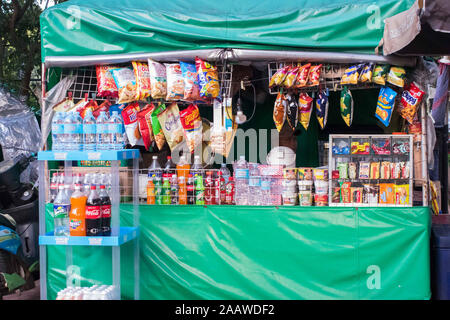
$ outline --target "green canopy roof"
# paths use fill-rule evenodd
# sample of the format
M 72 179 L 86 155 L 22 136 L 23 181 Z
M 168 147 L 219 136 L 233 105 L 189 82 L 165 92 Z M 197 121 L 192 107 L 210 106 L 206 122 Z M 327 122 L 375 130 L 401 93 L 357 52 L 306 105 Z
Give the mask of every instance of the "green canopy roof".
M 271 0 L 223 0 L 219 1 L 193 0 L 95 0 L 72 0 L 45 10 L 41 16 L 42 56 L 43 62 L 48 57 L 110 55 L 221 48 L 261 49 L 270 50 L 315 50 L 335 52 L 364 53 L 372 53 L 383 36 L 384 19 L 407 9 L 413 4 L 414 0 L 396 0 L 360 1 L 336 0 L 285 0 L 280 2 Z

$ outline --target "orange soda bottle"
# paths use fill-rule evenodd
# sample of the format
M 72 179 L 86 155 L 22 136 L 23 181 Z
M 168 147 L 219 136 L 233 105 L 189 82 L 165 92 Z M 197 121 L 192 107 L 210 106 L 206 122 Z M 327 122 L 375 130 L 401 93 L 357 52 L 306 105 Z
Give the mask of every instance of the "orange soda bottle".
M 71 209 L 69 214 L 70 224 L 70 236 L 86 236 L 86 231 L 85 216 L 87 197 L 84 193 L 81 192 L 81 184 L 75 185 L 75 190 L 71 197 L 70 201 L 71 205 Z
M 183 154 L 180 159 L 180 160 L 177 164 L 177 171 L 179 191 L 179 204 L 182 205 L 186 205 L 187 203 L 187 182 L 188 176 L 190 172 L 190 165 L 187 161 L 185 155 Z
M 155 204 L 155 187 L 153 181 L 153 177 L 152 177 L 148 180 L 147 189 L 147 204 Z

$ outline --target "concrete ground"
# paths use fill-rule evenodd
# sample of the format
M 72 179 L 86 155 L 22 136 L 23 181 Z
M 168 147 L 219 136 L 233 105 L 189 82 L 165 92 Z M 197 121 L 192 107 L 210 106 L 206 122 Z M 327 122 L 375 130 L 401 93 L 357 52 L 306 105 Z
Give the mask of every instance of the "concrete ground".
M 8 295 L 3 297 L 3 300 L 40 300 L 40 283 L 38 279 L 36 282 L 35 280 L 35 286 L 34 288 L 20 293 L 16 293 Z

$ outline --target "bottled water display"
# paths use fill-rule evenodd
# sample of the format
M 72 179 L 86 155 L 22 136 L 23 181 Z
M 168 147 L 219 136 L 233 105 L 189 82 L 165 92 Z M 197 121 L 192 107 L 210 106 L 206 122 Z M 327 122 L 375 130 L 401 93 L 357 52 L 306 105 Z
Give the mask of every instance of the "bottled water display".
M 244 156 L 240 156 L 240 158 L 235 164 L 235 199 L 236 205 L 248 205 L 248 196 L 249 176 L 249 172 L 248 165 L 246 161 Z
M 224 163 L 221 164 L 220 172 L 222 173 L 222 177 L 224 178 L 226 184 L 227 182 L 228 184 L 229 179 L 231 175 L 230 170 L 228 169 L 226 164 Z
M 83 149 L 83 120 L 79 112 L 73 112 L 73 117 L 74 131 L 72 136 L 73 140 L 73 150 L 76 151 L 82 151 Z
M 101 111 L 99 116 L 97 119 L 96 124 L 97 146 L 97 150 L 109 150 L 111 142 L 110 135 L 108 132 L 108 125 L 109 119 L 105 111 Z
M 84 150 L 89 151 L 96 151 L 96 143 L 97 139 L 96 134 L 96 121 L 90 108 L 87 112 L 83 121 L 83 144 Z
M 249 192 L 248 197 L 249 205 L 257 206 L 261 205 L 261 178 L 257 163 L 250 163 L 249 166 Z
M 111 141 L 110 149 L 113 150 L 120 150 L 124 148 L 124 139 L 122 129 L 122 120 L 117 111 L 113 111 L 111 118 L 109 120 L 108 140 Z
M 75 137 L 74 137 L 76 129 L 75 127 L 74 114 L 72 113 L 67 113 L 64 120 L 64 128 L 63 141 L 62 141 L 65 147 L 65 149 L 71 151 L 75 150 Z
M 61 151 L 66 149 L 63 141 L 64 139 L 64 113 L 62 112 L 56 112 L 53 118 L 52 123 L 52 135 L 53 147 L 52 145 L 53 150 L 57 151 Z

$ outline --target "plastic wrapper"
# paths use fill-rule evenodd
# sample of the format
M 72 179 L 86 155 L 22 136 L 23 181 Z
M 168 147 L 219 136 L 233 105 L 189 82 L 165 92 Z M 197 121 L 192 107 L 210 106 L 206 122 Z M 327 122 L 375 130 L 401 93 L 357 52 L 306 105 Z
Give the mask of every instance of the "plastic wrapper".
M 349 179 L 353 179 L 352 180 L 357 178 L 357 163 L 353 162 L 350 162 L 349 165 L 348 174 L 349 172 Z
M 299 95 L 298 105 L 299 119 L 299 120 L 303 127 L 307 130 L 309 125 L 310 120 L 312 111 L 312 104 L 313 100 L 307 93 L 303 92 Z
M 190 101 L 197 101 L 201 99 L 200 94 L 200 89 L 198 80 L 198 76 L 195 64 L 186 63 L 184 62 L 180 62 L 180 65 L 182 73 L 184 84 L 184 99 Z
M 132 68 L 125 67 L 125 68 L 110 69 L 115 82 L 118 89 L 119 98 L 118 103 L 128 103 L 136 100 L 136 79 Z
M 372 79 L 374 64 L 372 63 L 368 63 L 367 65 L 366 63 L 362 69 L 360 76 L 359 81 L 363 83 L 368 83 L 372 81 Z
M 76 103 L 72 110 L 73 111 L 78 112 L 83 119 L 84 119 L 84 116 L 87 110 L 86 109 L 90 102 L 88 98 L 88 94 L 86 92 L 85 97 L 85 98 Z M 92 102 L 90 108 L 92 112 L 95 108 L 96 107 L 98 107 L 97 103 L 95 101 L 95 107 Z
M 351 187 L 351 198 L 352 198 L 351 202 L 355 204 L 362 203 L 363 203 L 363 187 Z
M 363 203 L 375 205 L 378 204 L 379 190 L 379 186 L 374 184 L 363 184 Z
M 319 125 L 323 131 L 324 127 L 325 128 L 327 122 L 328 114 L 329 102 L 328 95 L 326 91 L 320 91 L 317 98 L 315 102 L 316 110 L 316 115 Z
M 184 81 L 180 65 L 179 63 L 175 63 L 171 64 L 166 62 L 165 67 L 166 67 L 167 85 L 167 93 L 166 100 L 170 101 L 175 100 L 179 100 L 184 98 Z
M 298 118 L 299 108 L 297 101 L 293 95 L 288 93 L 287 95 L 286 93 L 286 101 L 287 105 L 286 112 L 286 116 L 288 123 L 292 130 L 294 130 L 297 126 L 298 122 Z
M 161 104 L 156 107 L 153 110 L 151 117 L 153 133 L 156 145 L 159 150 L 161 150 L 166 142 L 166 140 L 160 121 L 159 123 L 158 115 L 163 112 L 166 108 L 166 104 Z
M 93 115 L 96 119 L 100 114 L 100 112 L 105 111 L 103 112 L 109 113 L 109 110 L 111 106 L 111 102 L 109 100 L 105 100 L 99 107 L 95 101 L 95 105 L 93 105 Z M 82 116 L 84 119 L 84 114 Z
M 400 179 L 401 175 L 401 164 L 398 162 L 392 162 L 390 163 L 391 177 L 389 178 L 394 179 Z
M 309 75 L 308 79 L 307 86 L 318 86 L 320 82 L 320 79 L 322 64 L 318 64 L 320 65 L 311 66 L 310 68 Z
M 379 203 L 382 204 L 395 204 L 395 184 L 391 183 L 380 183 L 379 186 Z
M 389 126 L 392 115 L 397 94 L 395 91 L 388 87 L 381 87 L 379 95 L 376 110 L 375 116 L 387 127 Z
M 269 82 L 269 87 L 271 88 L 275 86 L 280 86 L 284 81 L 290 68 L 290 66 L 285 66 L 276 71 L 271 78 Z
M 151 93 L 151 97 L 154 99 L 164 99 L 167 94 L 167 82 L 166 69 L 164 65 L 155 61 L 148 59 L 148 64 L 150 77 Z
M 370 152 L 370 143 L 368 142 L 364 142 L 352 141 L 351 144 L 351 154 L 369 154 Z
M 383 140 L 385 141 L 379 140 L 377 140 L 372 143 L 372 149 L 374 153 L 374 154 L 381 155 L 389 155 L 390 153 L 390 140 L 388 139 Z
M 373 72 L 372 81 L 373 82 L 377 84 L 384 85 L 386 84 L 386 77 L 390 67 L 389 65 L 376 65 Z
M 285 122 L 287 113 L 286 108 L 287 110 L 287 100 L 284 94 L 280 91 L 277 96 L 274 106 L 273 117 L 278 132 L 280 132 Z
M 418 107 L 424 96 L 424 91 L 420 90 L 420 89 L 415 83 L 411 83 L 403 92 L 401 97 L 401 101 L 399 113 L 405 119 L 411 124 L 412 124 L 416 115 Z
M 131 103 L 122 111 L 122 115 L 125 127 L 126 134 L 129 142 L 131 146 L 135 146 L 141 137 L 138 125 L 137 115 L 140 110 L 138 103 Z
M 151 121 L 151 115 L 155 107 L 153 104 L 151 104 L 146 106 L 140 111 L 137 113 L 139 129 L 143 140 L 143 142 L 146 150 L 148 151 L 152 145 L 154 141 L 154 137 L 153 132 Z
M 359 64 L 350 67 L 345 70 L 340 83 L 343 84 L 357 84 L 360 76 L 361 70 L 362 70 L 364 66 L 363 64 Z
M 380 162 L 371 162 L 370 169 L 370 179 L 379 179 L 380 175 Z
M 370 162 L 360 162 L 359 169 L 359 179 L 369 179 L 370 177 Z
M 351 182 L 340 182 L 340 202 L 343 203 L 351 203 L 352 199 L 351 194 Z
M 337 144 L 333 144 L 332 149 L 333 154 L 336 155 L 346 154 L 350 154 L 350 146 L 347 140 L 340 140 Z
M 339 178 L 342 179 L 348 179 L 348 163 L 344 163 L 340 162 L 342 163 L 337 163 L 337 169 L 339 172 Z
M 114 79 L 111 72 L 112 69 L 117 69 L 119 66 L 107 66 L 99 65 L 96 66 L 97 88 L 97 95 L 100 97 L 105 97 L 118 98 L 118 89 Z
M 220 90 L 218 74 L 217 68 L 209 63 L 197 57 L 196 56 L 195 61 L 196 68 L 198 75 L 200 90 L 200 96 L 204 98 L 216 98 L 219 96 Z
M 188 108 L 180 112 L 180 118 L 184 131 L 184 136 L 189 149 L 192 154 L 197 147 L 201 146 L 203 138 L 203 134 L 202 129 L 203 129 L 202 120 L 200 116 L 199 110 L 197 106 L 192 103 Z
M 171 151 L 173 151 L 179 144 L 183 142 L 184 138 L 184 134 L 183 129 L 180 118 L 180 114 L 178 106 L 176 103 L 172 103 L 162 112 L 158 115 L 158 119 L 160 123 L 165 137 Z
M 404 68 L 392 66 L 390 69 L 389 73 L 388 73 L 386 81 L 389 83 L 402 88 L 404 87 L 405 83 L 406 72 Z
M 409 193 L 410 187 L 409 189 L 409 184 L 403 184 L 399 185 L 395 185 L 395 204 L 400 205 L 408 205 L 409 203 Z
M 331 199 L 332 197 L 332 203 L 340 203 L 341 192 L 340 191 L 340 187 L 333 187 L 332 190 L 332 194 Z
M 72 97 L 72 92 L 68 92 L 67 97 L 62 101 L 53 106 L 53 110 L 56 112 L 68 112 L 75 108 L 75 104 Z
M 299 66 L 294 66 L 289 68 L 286 76 L 283 82 L 283 86 L 287 88 L 291 88 L 294 86 L 299 69 Z
M 302 66 L 300 66 L 297 76 L 296 80 L 296 84 L 293 86 L 296 88 L 300 88 L 306 86 L 308 81 L 311 64 L 309 63 Z
M 407 162 L 401 162 L 401 179 L 409 179 L 410 177 L 410 165 L 409 161 L 405 161 Z
M 342 91 L 341 90 L 340 105 L 341 115 L 345 123 L 350 127 L 352 122 L 353 116 L 353 106 L 354 104 L 352 96 L 350 91 L 345 85 Z
M 386 161 L 382 161 L 384 162 L 381 162 L 380 175 L 380 179 L 390 179 L 390 171 L 391 173 L 390 166 L 390 162 Z
M 392 146 L 392 150 L 393 154 L 404 155 L 409 153 L 410 151 L 410 146 L 409 141 L 395 141 Z
M 136 95 L 135 100 L 144 100 L 151 96 L 151 88 L 149 68 L 147 63 L 134 61 L 132 63 L 136 81 Z

